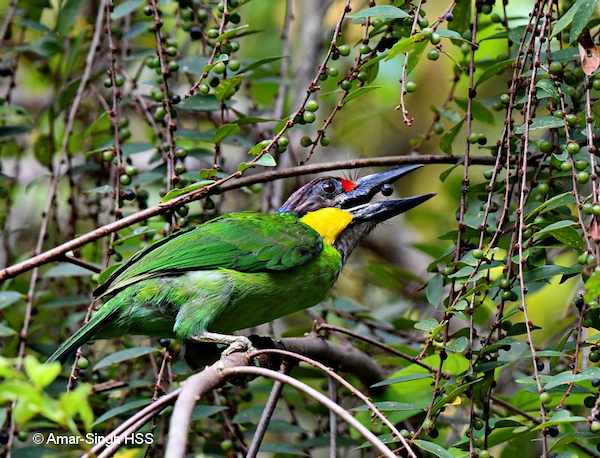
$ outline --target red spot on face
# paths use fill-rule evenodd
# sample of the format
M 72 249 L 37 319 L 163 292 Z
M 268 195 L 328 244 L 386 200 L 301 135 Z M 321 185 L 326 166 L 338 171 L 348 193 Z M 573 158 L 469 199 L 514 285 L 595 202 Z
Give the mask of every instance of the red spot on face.
M 344 189 L 347 192 L 349 192 L 356 188 L 357 185 L 353 182 L 349 180 L 345 179 L 341 178 L 343 179 L 340 179 Z

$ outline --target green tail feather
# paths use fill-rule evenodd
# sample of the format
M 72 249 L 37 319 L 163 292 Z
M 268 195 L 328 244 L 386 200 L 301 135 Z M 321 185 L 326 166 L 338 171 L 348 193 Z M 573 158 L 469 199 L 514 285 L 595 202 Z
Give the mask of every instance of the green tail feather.
M 117 304 L 112 305 L 107 303 L 95 313 L 91 320 L 77 331 L 63 343 L 59 347 L 49 358 L 45 363 L 48 364 L 57 361 L 64 365 L 71 355 L 81 346 L 92 338 L 96 332 L 105 322 L 118 308 Z

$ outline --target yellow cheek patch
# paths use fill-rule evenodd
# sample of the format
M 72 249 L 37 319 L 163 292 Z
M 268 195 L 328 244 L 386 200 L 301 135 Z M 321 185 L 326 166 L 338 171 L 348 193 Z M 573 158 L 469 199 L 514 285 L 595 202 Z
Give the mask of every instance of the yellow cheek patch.
M 351 214 L 343 210 L 335 208 L 325 208 L 308 213 L 299 220 L 308 225 L 318 232 L 327 244 L 332 245 L 340 234 L 348 225 L 351 222 L 352 218 Z

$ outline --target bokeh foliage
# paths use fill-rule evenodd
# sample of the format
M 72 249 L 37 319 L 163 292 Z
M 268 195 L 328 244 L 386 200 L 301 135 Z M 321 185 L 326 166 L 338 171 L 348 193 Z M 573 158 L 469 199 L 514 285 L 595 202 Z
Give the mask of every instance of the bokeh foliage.
M 85 346 L 71 372 L 38 364 L 91 313 L 90 292 L 116 265 L 153 240 L 232 210 L 274 211 L 303 178 L 268 182 L 262 172 L 357 158 L 388 164 L 417 163 L 428 164 L 402 183 L 402 194 L 437 191 L 438 197 L 374 233 L 352 257 L 329 301 L 253 332 L 291 337 L 310 332 L 314 318 L 386 344 L 386 351 L 360 339 L 321 329 L 334 342 L 353 343 L 381 364 L 389 376 L 372 393 L 377 406 L 397 427 L 419 457 L 599 456 L 600 296 L 600 197 L 597 140 L 600 117 L 600 57 L 595 45 L 600 23 L 595 1 L 353 1 L 229 0 L 225 2 L 133 0 L 13 1 L 0 5 L 0 263 L 13 267 L 54 247 L 125 217 L 149 211 L 141 220 L 4 278 L 0 289 L 0 442 L 13 457 L 79 455 L 91 445 L 34 445 L 33 433 L 106 434 L 151 401 L 174 389 L 194 372 L 184 361 L 182 343 L 130 337 Z M 271 381 L 259 379 L 240 386 L 226 385 L 210 393 L 194 410 L 188 450 L 195 456 L 245 456 L 271 388 Z M 260 451 L 274 455 L 326 455 L 331 443 L 350 456 L 373 456 L 374 451 L 352 427 L 333 423 L 325 407 L 286 386 Z M 401 456 L 408 456 L 398 439 L 343 387 L 334 397 Z M 169 409 L 141 428 L 153 434 L 154 445 L 134 444 L 121 449 L 122 456 L 162 456 L 168 432 Z M 328 373 L 300 364 L 290 375 L 326 392 Z M 223 194 L 218 188 L 255 174 L 258 182 Z M 195 193 L 193 199 L 171 206 L 186 193 Z M 342 374 L 358 388 L 358 378 Z

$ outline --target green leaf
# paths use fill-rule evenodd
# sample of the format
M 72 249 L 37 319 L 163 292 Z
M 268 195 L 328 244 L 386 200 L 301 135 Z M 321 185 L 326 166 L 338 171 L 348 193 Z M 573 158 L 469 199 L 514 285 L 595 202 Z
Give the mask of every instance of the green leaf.
M 344 106 L 346 104 L 350 101 L 362 95 L 371 91 L 383 87 L 381 86 L 363 86 L 349 93 L 347 97 L 346 97 L 343 101 Z
M 443 290 L 443 276 L 438 273 L 432 277 L 427 286 L 426 292 L 426 296 L 429 303 L 435 307 L 437 307 L 441 299 Z
M 257 405 L 241 411 L 236 414 L 232 420 L 233 423 L 248 423 L 253 422 L 261 418 L 264 407 L 263 405 Z M 279 408 L 275 408 L 274 414 L 282 410 Z
M 389 19 L 401 19 L 409 17 L 409 14 L 405 11 L 401 9 L 394 6 L 388 5 L 382 5 L 368 8 L 360 11 L 356 13 L 345 16 L 351 18 L 368 18 L 366 17 L 379 18 L 384 20 Z
M 120 4 L 114 8 L 111 14 L 111 20 L 115 20 L 120 19 L 130 14 L 142 6 L 142 0 L 130 0 Z
M 598 100 L 593 103 L 592 109 L 592 113 L 594 120 L 594 121 L 597 126 L 600 125 L 600 100 Z
M 215 96 L 209 95 L 203 95 L 200 94 L 184 99 L 181 103 L 177 105 L 178 109 L 188 110 L 195 111 L 215 111 L 221 109 L 221 102 L 217 100 Z
M 391 385 L 393 384 L 422 379 L 427 378 L 432 378 L 432 375 L 427 373 L 414 373 L 416 374 L 411 374 L 403 376 L 393 378 L 376 383 L 371 386 L 372 388 Z
M 526 273 L 523 278 L 525 283 L 543 281 L 548 280 L 556 276 L 561 275 L 569 275 L 580 272 L 580 270 L 577 266 L 573 267 L 566 267 L 555 265 L 548 265 L 536 268 Z
M 423 406 L 418 406 L 418 405 L 392 401 L 384 401 L 382 402 L 374 402 L 375 407 L 380 410 L 385 412 L 392 411 L 402 411 L 419 410 L 423 409 Z M 363 411 L 371 411 L 368 405 L 362 405 L 349 410 L 360 412 Z
M 239 74 L 221 82 L 214 90 L 215 98 L 220 101 L 225 100 L 232 96 L 236 92 L 236 88 L 243 78 L 244 76 L 243 74 Z
M 277 164 L 275 160 L 271 154 L 267 153 L 266 153 L 259 157 L 258 159 L 254 164 L 254 165 L 258 165 L 266 167 L 273 167 L 277 165 Z
M 262 443 L 259 448 L 259 452 L 264 452 L 269 453 L 275 456 L 279 456 L 279 454 L 288 455 L 294 455 L 309 456 L 301 449 L 291 444 L 287 443 Z
M 91 275 L 95 272 L 75 264 L 69 263 L 60 263 L 55 266 L 51 268 L 43 274 L 44 278 L 70 277 L 87 276 Z
M 557 35 L 571 24 L 570 39 L 569 41 L 571 45 L 576 42 L 584 28 L 586 27 L 590 19 L 596 8 L 597 0 L 577 0 L 566 13 L 563 14 L 553 27 L 552 31 L 551 38 Z
M 385 60 L 388 61 L 392 59 L 398 55 L 406 53 L 415 49 L 417 43 L 425 40 L 425 36 L 421 33 L 416 33 L 418 34 L 413 35 L 398 42 L 391 48 L 387 57 Z
M 191 73 L 200 75 L 203 74 L 205 66 L 206 66 L 209 60 L 207 57 L 199 56 L 195 56 L 191 57 L 187 57 L 179 60 L 179 65 L 181 70 L 186 73 Z
M 509 67 L 515 62 L 515 58 L 499 62 L 489 67 L 485 70 L 482 73 L 479 77 L 475 85 L 475 87 L 479 86 L 482 83 L 491 78 L 495 76 Z
M 3 338 L 10 337 L 16 335 L 17 333 L 15 330 L 1 323 L 0 324 L 0 337 Z
M 25 125 L 5 125 L 0 127 L 0 141 L 7 138 L 11 138 L 18 135 L 29 131 L 33 129 L 33 126 Z
M 241 129 L 238 124 L 225 124 L 220 127 L 215 134 L 212 140 L 213 143 L 219 143 L 224 139 L 239 132 Z
M 447 345 L 446 344 L 446 349 L 453 352 L 458 353 L 462 353 L 468 346 L 469 342 L 467 338 L 463 336 L 461 336 L 454 341 Z
M 592 380 L 596 378 L 600 378 L 600 367 L 591 367 L 577 374 L 574 374 L 570 371 L 565 371 L 553 377 L 551 377 L 544 387 L 546 391 L 547 390 L 565 384 L 575 383 L 583 381 Z
M 93 426 L 100 424 L 106 421 L 123 413 L 136 409 L 140 407 L 144 407 L 152 402 L 148 399 L 141 399 L 129 402 L 122 405 L 109 410 L 105 412 L 92 423 L 92 427 Z
M 489 125 L 494 125 L 495 121 L 494 117 L 491 111 L 480 102 L 472 98 L 471 111 L 474 119 Z M 455 98 L 455 101 L 458 106 L 466 112 L 468 107 L 468 99 L 464 98 Z
M 217 38 L 217 42 L 221 42 L 226 39 L 248 35 L 260 32 L 262 30 L 254 29 L 249 29 L 249 25 L 243 25 L 229 30 L 218 37 Z
M 23 298 L 24 296 L 20 293 L 16 291 L 0 291 L 0 310 L 1 310 L 9 306 L 14 304 Z
M 525 220 L 528 220 L 536 215 L 561 207 L 571 205 L 575 203 L 575 198 L 572 192 L 566 192 L 561 194 L 554 196 L 541 204 L 533 210 L 526 216 Z
M 547 93 L 548 93 L 548 95 L 554 99 L 558 99 L 559 95 L 558 90 L 555 85 L 551 80 L 545 79 L 541 80 L 536 83 L 536 87 L 541 89 Z M 540 94 L 537 98 L 541 98 Z
M 194 409 L 192 416 L 193 420 L 196 421 L 202 419 L 207 418 L 220 412 L 228 410 L 228 406 L 208 405 L 197 405 Z
M 94 371 L 108 366 L 126 361 L 133 359 L 160 351 L 156 348 L 150 347 L 136 347 L 119 351 L 108 356 L 104 358 L 100 361 L 94 366 Z
M 428 40 L 424 40 L 417 43 L 416 44 L 412 52 L 408 53 L 408 62 L 406 68 L 406 76 L 410 75 L 415 68 L 419 61 L 425 49 L 428 45 Z
M 56 23 L 57 32 L 63 37 L 67 37 L 73 29 L 80 9 L 83 4 L 87 3 L 87 0 L 67 0 L 63 5 L 59 13 Z
M 548 129 L 564 127 L 564 119 L 552 116 L 547 115 L 534 118 L 532 124 L 529 125 L 529 131 L 544 130 L 548 130 Z M 524 134 L 526 129 L 526 124 L 523 124 L 515 128 L 515 133 L 520 134 Z
M 439 144 L 441 150 L 448 155 L 452 155 L 452 144 L 455 139 L 460 131 L 464 122 L 464 118 L 456 124 L 447 132 L 441 137 Z
M 194 183 L 183 188 L 172 189 L 162 198 L 160 202 L 163 203 L 168 201 L 174 198 L 212 184 L 216 181 L 212 180 L 203 180 Z
M 418 322 L 414 324 L 414 328 L 417 329 L 427 331 L 433 331 L 439 327 L 440 323 L 434 318 L 428 318 L 426 319 Z
M 261 59 L 254 62 L 239 70 L 237 73 L 241 74 L 242 73 L 246 73 L 257 68 L 269 63 L 285 58 L 290 57 L 285 55 L 280 55 L 282 56 L 275 56 Z
M 455 458 L 452 454 L 439 445 L 428 441 L 418 439 L 413 441 L 413 443 L 423 450 L 427 452 L 431 453 L 441 458 Z
M 588 303 L 593 300 L 596 300 L 599 295 L 600 297 L 600 271 L 595 270 L 590 278 L 585 282 L 585 286 L 586 292 L 584 296 L 584 300 Z

